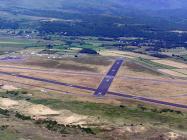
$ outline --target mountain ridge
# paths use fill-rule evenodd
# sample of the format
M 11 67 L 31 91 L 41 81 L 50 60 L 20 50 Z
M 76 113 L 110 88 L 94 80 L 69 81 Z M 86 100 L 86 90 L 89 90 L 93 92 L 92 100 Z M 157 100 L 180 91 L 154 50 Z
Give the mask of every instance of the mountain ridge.
M 101 9 L 105 9 L 103 10 L 110 9 L 118 9 L 122 10 L 123 8 L 125 11 L 126 7 L 128 9 L 151 10 L 170 9 L 186 9 L 187 7 L 187 1 L 185 0 L 140 0 L 142 1 L 136 0 L 91 0 L 87 1 L 83 0 L 54 0 L 28 0 L 30 1 L 26 0 L 0 0 L 0 6 L 7 7 L 9 6 L 14 7 L 31 8 L 38 9 L 47 9 L 45 8 L 52 9 L 59 9 L 57 10 L 64 9 L 70 9 L 74 8 L 79 9 L 83 9 L 90 8 L 94 10 Z

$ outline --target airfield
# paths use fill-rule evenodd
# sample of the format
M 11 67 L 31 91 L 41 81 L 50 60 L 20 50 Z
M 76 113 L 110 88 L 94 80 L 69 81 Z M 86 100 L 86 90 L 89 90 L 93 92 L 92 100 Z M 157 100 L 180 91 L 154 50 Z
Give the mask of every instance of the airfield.
M 51 51 L 47 51 L 43 46 L 42 41 L 24 41 L 22 40 L 17 43 L 9 43 L 10 48 L 2 47 L 1 49 L 2 53 L 0 57 L 0 114 L 2 127 L 10 126 L 1 132 L 0 137 L 19 137 L 23 138 L 32 135 L 31 139 L 62 139 L 74 139 L 74 136 L 86 140 L 92 137 L 92 139 L 112 139 L 116 137 L 120 139 L 128 138 L 137 139 L 141 137 L 153 138 L 157 139 L 161 135 L 167 138 L 175 137 L 182 138 L 186 136 L 187 124 L 187 86 L 186 64 L 181 62 L 170 59 L 163 59 L 143 54 L 113 49 L 95 48 L 100 53 L 96 55 L 84 54 L 79 54 L 81 48 L 55 49 Z M 28 44 L 39 44 L 39 47 L 23 47 Z M 7 45 L 7 40 L 0 43 Z M 8 116 L 5 115 L 8 111 Z M 151 136 L 146 134 L 152 134 Z
M 48 92 L 52 91 L 61 94 L 70 94 L 76 96 L 86 96 L 96 100 L 103 98 L 115 100 L 121 99 L 126 100 L 126 99 L 135 100 L 142 102 L 159 106 L 176 107 L 180 109 L 187 109 L 187 78 L 185 73 L 180 72 L 177 73 L 176 69 L 180 69 L 181 71 L 185 71 L 187 67 L 186 64 L 169 60 L 160 60 L 160 59 L 140 54 L 129 52 L 122 52 L 113 50 L 115 51 L 110 51 L 102 52 L 100 56 L 80 56 L 80 58 L 69 58 L 62 59 L 51 56 L 50 58 L 38 56 L 37 52 L 31 52 L 31 54 L 24 58 L 23 52 L 22 55 L 17 54 L 16 57 L 7 56 L 0 59 L 0 64 L 1 84 L 8 83 L 19 87 L 32 88 L 32 90 L 36 90 Z M 83 59 L 88 59 L 84 63 Z M 174 71 L 178 74 L 173 75 Z M 169 73 L 168 71 L 173 71 L 173 73 Z

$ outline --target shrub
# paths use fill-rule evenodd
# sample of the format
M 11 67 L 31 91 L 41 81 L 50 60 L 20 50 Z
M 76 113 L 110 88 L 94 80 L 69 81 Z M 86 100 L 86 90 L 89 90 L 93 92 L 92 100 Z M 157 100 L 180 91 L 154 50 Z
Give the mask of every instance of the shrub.
M 7 116 L 9 116 L 9 111 L 8 110 L 4 110 L 0 108 L 0 114 Z
M 98 54 L 97 51 L 96 51 L 92 49 L 87 48 L 83 48 L 80 52 L 79 50 L 79 53 L 92 54 Z
M 23 120 L 32 120 L 30 116 L 26 116 L 17 112 L 15 116 L 20 119 Z

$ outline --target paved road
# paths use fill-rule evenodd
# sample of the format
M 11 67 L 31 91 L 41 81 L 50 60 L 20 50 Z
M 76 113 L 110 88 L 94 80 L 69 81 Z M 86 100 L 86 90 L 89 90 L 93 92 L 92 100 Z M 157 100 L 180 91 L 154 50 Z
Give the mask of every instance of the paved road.
M 117 73 L 123 63 L 124 60 L 122 59 L 117 59 L 113 65 L 110 69 L 107 74 L 104 78 L 100 84 L 98 88 L 95 92 L 94 95 L 97 96 L 105 96 L 109 89 L 111 84 L 112 84 L 113 80 Z

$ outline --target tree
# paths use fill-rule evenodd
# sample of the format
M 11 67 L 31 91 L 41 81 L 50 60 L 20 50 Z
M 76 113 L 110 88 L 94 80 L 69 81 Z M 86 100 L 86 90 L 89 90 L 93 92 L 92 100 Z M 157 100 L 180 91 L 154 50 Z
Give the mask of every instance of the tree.
M 53 45 L 50 44 L 45 47 L 48 49 L 53 49 Z
M 96 51 L 92 49 L 87 48 L 83 48 L 80 52 L 79 50 L 79 53 L 92 54 L 98 54 L 97 51 Z

